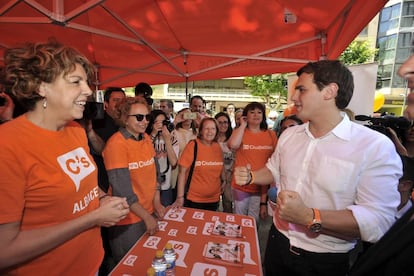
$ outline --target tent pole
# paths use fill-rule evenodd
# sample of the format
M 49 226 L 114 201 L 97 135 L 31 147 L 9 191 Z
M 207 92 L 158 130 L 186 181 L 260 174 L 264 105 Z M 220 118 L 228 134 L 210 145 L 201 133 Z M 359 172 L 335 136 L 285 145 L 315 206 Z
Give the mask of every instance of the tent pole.
M 185 82 L 185 98 L 187 102 L 188 99 L 188 78 L 186 75 Z

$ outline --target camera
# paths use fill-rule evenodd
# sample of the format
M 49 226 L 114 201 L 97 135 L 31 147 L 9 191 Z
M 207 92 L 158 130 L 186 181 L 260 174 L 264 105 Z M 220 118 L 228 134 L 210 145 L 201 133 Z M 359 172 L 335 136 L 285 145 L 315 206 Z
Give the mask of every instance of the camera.
M 83 114 L 83 119 L 88 120 L 96 120 L 103 119 L 104 117 L 104 106 L 103 104 L 104 100 L 103 91 L 99 90 L 98 90 L 94 92 L 94 95 L 89 97 L 86 103 L 85 108 Z
M 172 123 L 167 119 L 163 121 L 163 126 L 164 124 L 167 128 L 169 132 L 172 132 L 175 128 L 174 124 Z
M 189 113 L 185 113 L 183 114 L 183 118 L 186 120 L 195 120 L 197 118 L 197 114 L 193 112 Z
M 94 102 L 90 101 L 87 101 L 85 107 L 83 114 L 83 119 L 88 120 L 96 120 L 103 119 L 104 117 L 104 110 L 103 103 Z
M 368 125 L 366 126 L 383 134 L 390 137 L 390 134 L 387 128 L 390 128 L 394 130 L 399 138 L 403 137 L 404 133 L 411 125 L 410 121 L 406 118 L 401 116 L 402 117 L 398 117 L 391 115 L 384 115 L 380 117 L 372 117 L 364 115 L 355 115 L 355 119 L 359 121 L 368 121 Z

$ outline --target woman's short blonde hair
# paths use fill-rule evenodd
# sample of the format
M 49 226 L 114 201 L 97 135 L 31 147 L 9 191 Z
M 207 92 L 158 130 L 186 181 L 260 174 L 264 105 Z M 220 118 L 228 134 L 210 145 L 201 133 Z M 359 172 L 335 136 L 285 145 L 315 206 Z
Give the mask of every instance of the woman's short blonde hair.
M 116 114 L 115 118 L 114 118 L 117 124 L 122 127 L 125 127 L 127 119 L 131 109 L 131 106 L 138 103 L 145 105 L 147 108 L 149 112 L 151 110 L 150 109 L 145 98 L 142 96 L 136 96 L 134 97 L 126 97 L 119 102 L 116 106 Z

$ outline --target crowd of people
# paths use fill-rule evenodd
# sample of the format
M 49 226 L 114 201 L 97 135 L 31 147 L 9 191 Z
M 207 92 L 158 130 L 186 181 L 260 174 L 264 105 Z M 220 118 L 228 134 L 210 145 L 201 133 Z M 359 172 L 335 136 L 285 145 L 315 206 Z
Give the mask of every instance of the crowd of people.
M 267 119 L 265 104 L 252 102 L 238 108 L 232 103 L 213 116 L 206 111 L 206 102 L 199 94 L 191 97 L 188 107 L 174 113 L 174 101 L 166 99 L 153 103 L 151 86 L 143 81 L 135 85 L 135 96 L 129 97 L 121 87 L 108 87 L 104 92 L 103 115 L 99 118 L 85 118 L 85 105 L 93 93 L 88 84 L 94 73 L 93 65 L 78 51 L 54 41 L 46 43 L 31 43 L 6 51 L 1 76 L 2 92 L 0 96 L 6 103 L 0 107 L 0 152 L 3 162 L 0 177 L 0 274 L 17 275 L 52 271 L 60 275 L 107 275 L 143 234 L 153 235 L 159 230 L 157 221 L 163 218 L 166 208 L 187 207 L 226 212 L 252 216 L 257 221 L 268 216 L 267 190 L 273 185 L 278 189 L 276 203 L 272 205 L 273 224 L 270 228 L 263 267 L 266 275 L 410 275 L 413 271 L 410 261 L 414 249 L 412 193 L 414 180 L 414 129 L 411 124 L 403 137 L 389 137 L 354 122 L 344 111 L 352 98 L 354 84 L 351 72 L 338 61 L 328 60 L 309 63 L 298 70 L 295 92 L 292 96 L 295 112 L 278 121 L 273 113 Z M 414 122 L 414 55 L 400 67 L 399 75 L 408 80 L 409 91 L 405 118 Z M 369 244 L 350 268 L 350 253 L 359 240 Z

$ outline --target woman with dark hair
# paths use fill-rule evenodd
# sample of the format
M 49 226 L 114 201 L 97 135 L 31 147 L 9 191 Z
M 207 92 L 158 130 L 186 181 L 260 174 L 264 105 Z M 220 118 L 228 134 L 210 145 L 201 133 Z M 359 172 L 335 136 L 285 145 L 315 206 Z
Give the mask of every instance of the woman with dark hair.
M 157 169 L 158 171 L 158 182 L 160 185 L 160 196 L 162 205 L 166 207 L 173 203 L 172 182 L 172 170 L 176 167 L 178 159 L 178 143 L 173 125 L 169 120 L 164 112 L 160 110 L 151 110 L 151 117 L 146 132 L 151 136 L 156 155 L 155 154 L 155 159 L 158 163 Z
M 232 172 L 234 161 L 235 155 L 235 151 L 228 149 L 227 142 L 230 137 L 232 133 L 231 121 L 230 116 L 224 112 L 220 112 L 215 115 L 216 122 L 217 121 L 219 130 L 218 135 L 218 142 L 221 148 L 223 153 L 224 169 L 224 173 L 222 187 L 222 199 L 223 211 L 229 213 L 233 213 L 233 198 L 232 194 L 231 185 Z
M 230 149 L 236 150 L 235 166 L 249 166 L 253 170 L 263 167 L 275 149 L 277 142 L 277 138 L 274 131 L 268 129 L 265 113 L 265 106 L 257 102 L 251 102 L 243 110 L 243 115 L 240 127 L 234 129 L 232 134 L 227 143 Z M 235 183 L 233 178 L 232 183 L 234 206 L 234 212 L 238 214 L 249 215 L 253 216 L 257 221 L 260 217 L 264 218 L 267 214 L 267 186 L 261 186 L 255 185 L 253 180 L 250 185 L 240 186 Z
M 191 119 L 187 119 L 188 115 L 191 114 L 191 110 L 188 108 L 182 108 L 177 114 L 174 121 L 175 127 L 175 135 L 177 139 L 178 143 L 178 153 L 177 157 L 179 158 L 185 147 L 191 140 L 196 139 L 197 133 L 197 129 L 193 120 Z M 176 188 L 177 178 L 179 169 L 177 165 L 172 172 L 172 181 L 173 197 L 173 201 L 175 201 L 177 192 Z
M 280 123 L 280 131 L 278 136 L 280 136 L 283 132 L 285 130 L 290 127 L 303 124 L 303 121 L 294 114 L 288 116 L 283 118 Z
M 199 133 L 196 139 L 188 143 L 179 159 L 179 172 L 177 184 L 177 198 L 173 206 L 179 207 L 183 206 L 193 208 L 216 211 L 218 207 L 220 198 L 223 167 L 223 160 L 221 148 L 217 142 L 218 130 L 218 124 L 214 118 L 205 117 L 200 121 Z M 186 188 L 187 179 L 189 179 L 189 187 L 186 195 Z M 193 166 L 192 175 L 188 176 L 191 169 Z

